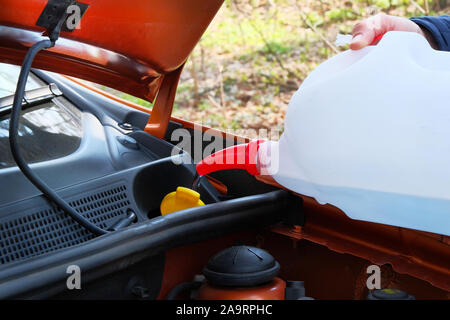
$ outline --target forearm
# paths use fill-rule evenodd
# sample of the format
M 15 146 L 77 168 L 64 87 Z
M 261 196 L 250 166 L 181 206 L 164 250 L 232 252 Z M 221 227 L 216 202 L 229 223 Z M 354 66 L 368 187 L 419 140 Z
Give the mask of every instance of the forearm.
M 439 50 L 439 47 L 437 43 L 436 44 L 436 40 L 432 34 L 426 28 L 419 26 L 421 29 L 423 33 L 423 35 L 427 40 L 432 48 L 436 50 Z
M 445 15 L 438 17 L 418 17 L 410 19 L 420 27 L 431 46 L 435 49 L 445 51 L 450 51 L 450 15 Z

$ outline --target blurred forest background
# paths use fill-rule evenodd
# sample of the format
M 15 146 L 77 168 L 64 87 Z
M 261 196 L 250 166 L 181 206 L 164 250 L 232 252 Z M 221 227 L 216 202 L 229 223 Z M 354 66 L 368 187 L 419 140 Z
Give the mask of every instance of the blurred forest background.
M 230 131 L 242 135 L 248 135 L 241 129 L 283 129 L 284 115 L 290 99 L 305 77 L 320 63 L 348 47 L 337 48 L 334 44 L 337 33 L 349 34 L 357 21 L 380 12 L 405 17 L 448 14 L 450 10 L 450 0 L 360 0 L 356 1 L 332 0 L 226 0 L 222 7 L 190 57 L 184 69 L 178 89 L 173 115 L 181 118 L 226 131 Z M 150 103 L 141 100 L 133 101 L 150 107 Z

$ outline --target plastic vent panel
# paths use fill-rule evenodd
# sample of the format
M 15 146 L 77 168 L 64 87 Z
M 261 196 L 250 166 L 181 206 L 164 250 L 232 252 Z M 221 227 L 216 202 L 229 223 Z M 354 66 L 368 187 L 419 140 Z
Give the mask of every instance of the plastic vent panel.
M 11 263 L 49 252 L 79 244 L 96 237 L 60 210 L 50 206 L 46 209 L 28 212 L 18 217 L 0 222 L 0 265 Z M 80 198 L 68 198 L 73 200 L 69 201 L 70 205 L 85 217 L 100 227 L 106 229 L 122 216 L 126 216 L 126 212 L 130 205 L 127 193 L 127 187 L 123 184 L 117 184 L 111 187 L 94 190 Z

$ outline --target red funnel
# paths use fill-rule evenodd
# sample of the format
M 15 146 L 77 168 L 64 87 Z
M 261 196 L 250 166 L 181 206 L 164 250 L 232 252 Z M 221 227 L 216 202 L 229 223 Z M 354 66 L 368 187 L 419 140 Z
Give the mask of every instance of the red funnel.
M 242 144 L 230 147 L 217 152 L 205 158 L 196 165 L 196 168 L 199 175 L 205 175 L 215 171 L 230 169 L 243 169 L 253 175 L 258 175 L 259 171 L 257 165 L 257 154 L 260 143 L 264 142 L 264 140 L 254 140 L 247 144 Z

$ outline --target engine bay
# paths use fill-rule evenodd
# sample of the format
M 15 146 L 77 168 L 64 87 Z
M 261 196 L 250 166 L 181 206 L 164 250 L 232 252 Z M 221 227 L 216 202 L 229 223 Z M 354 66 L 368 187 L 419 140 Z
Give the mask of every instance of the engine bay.
M 84 217 L 102 229 L 109 230 L 119 221 L 131 213 L 137 215 L 130 227 L 98 236 L 87 230 L 44 197 L 14 165 L 6 142 L 8 121 L 7 105 L 9 96 L 2 98 L 4 115 L 0 123 L 5 132 L 1 146 L 7 151 L 2 154 L 0 176 L 3 183 L 0 189 L 0 297 L 34 297 L 36 290 L 39 297 L 48 297 L 65 290 L 63 282 L 55 279 L 65 279 L 67 263 L 83 266 L 84 273 L 94 270 L 94 279 L 101 275 L 112 273 L 109 269 L 126 268 L 117 261 L 126 260 L 128 265 L 157 255 L 174 246 L 206 239 L 248 227 L 246 222 L 256 226 L 281 221 L 291 205 L 299 202 L 287 192 L 258 183 L 230 193 L 225 197 L 206 179 L 202 179 L 197 189 L 206 206 L 189 209 L 186 214 L 161 216 L 160 205 L 164 196 L 180 187 L 191 187 L 196 176 L 195 167 L 189 154 L 176 148 L 172 143 L 154 137 L 143 130 L 149 115 L 122 105 L 76 85 L 60 75 L 34 70 L 29 81 L 34 90 L 50 87 L 54 89 L 42 99 L 35 99 L 32 104 L 25 100 L 19 135 L 25 157 L 33 169 L 73 207 Z M 8 66 L 8 77 L 18 73 L 19 67 Z M 48 272 L 53 280 L 41 276 Z M 173 129 L 179 126 L 175 123 L 171 123 Z M 153 247 L 147 243 L 154 240 Z M 142 253 L 142 242 L 146 244 Z

